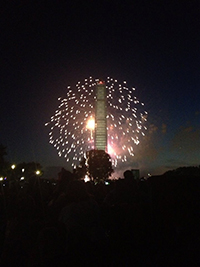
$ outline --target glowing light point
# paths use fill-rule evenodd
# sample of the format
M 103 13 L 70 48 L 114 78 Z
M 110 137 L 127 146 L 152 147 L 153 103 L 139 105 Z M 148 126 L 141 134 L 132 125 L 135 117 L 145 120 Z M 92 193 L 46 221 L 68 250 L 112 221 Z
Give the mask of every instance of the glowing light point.
M 15 169 L 16 167 L 16 165 L 14 163 L 12 166 L 11 164 L 11 169 Z
M 95 128 L 95 121 L 93 117 L 91 117 L 87 122 L 86 128 L 91 129 L 89 130 L 94 130 Z

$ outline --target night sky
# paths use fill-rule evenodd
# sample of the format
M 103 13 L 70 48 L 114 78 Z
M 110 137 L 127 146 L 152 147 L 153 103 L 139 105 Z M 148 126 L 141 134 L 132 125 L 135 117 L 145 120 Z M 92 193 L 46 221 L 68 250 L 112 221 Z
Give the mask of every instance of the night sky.
M 200 164 L 200 77 L 199 73 L 200 61 L 200 1 L 194 1 L 119 1 L 6 1 L 0 6 L 1 64 L 1 91 L 0 103 L 1 107 L 0 126 L 0 142 L 7 147 L 7 159 L 13 163 L 36 161 L 41 163 L 44 167 L 52 165 L 66 166 L 65 160 L 58 157 L 56 150 L 49 142 L 48 129 L 44 125 L 54 113 L 58 105 L 58 97 L 65 95 L 67 86 L 90 76 L 105 79 L 108 75 L 119 80 L 126 80 L 129 85 L 136 88 L 136 95 L 140 101 L 145 102 L 145 108 L 148 112 L 148 130 L 145 137 L 141 140 L 130 166 L 154 174 L 160 174 L 170 169 L 174 169 L 183 166 L 196 166 Z

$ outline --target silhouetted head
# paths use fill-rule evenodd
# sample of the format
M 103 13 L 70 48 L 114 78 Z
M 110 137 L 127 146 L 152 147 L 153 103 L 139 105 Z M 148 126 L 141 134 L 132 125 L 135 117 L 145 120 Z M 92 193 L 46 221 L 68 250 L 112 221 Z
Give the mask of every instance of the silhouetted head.
M 88 199 L 89 195 L 87 192 L 85 184 L 83 181 L 79 181 L 75 180 L 76 181 L 71 181 L 68 186 L 67 191 L 67 195 L 71 201 L 75 201 L 84 200 Z
M 132 172 L 133 171 L 127 170 L 122 174 L 124 175 L 124 179 L 129 180 L 133 180 L 134 178 L 134 176 Z
M 58 182 L 64 182 L 62 181 L 69 182 L 72 180 L 73 180 L 73 175 L 70 171 L 66 170 L 63 168 L 62 168 L 60 172 L 58 174 Z

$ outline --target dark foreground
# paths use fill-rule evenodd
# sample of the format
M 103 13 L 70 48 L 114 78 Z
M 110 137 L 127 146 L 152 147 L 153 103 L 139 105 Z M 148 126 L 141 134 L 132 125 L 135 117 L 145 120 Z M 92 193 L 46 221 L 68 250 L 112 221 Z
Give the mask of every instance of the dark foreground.
M 1 252 L 1 266 L 18 266 L 22 267 L 45 266 L 190 266 L 195 267 L 200 265 L 200 177 L 190 176 L 155 176 L 143 181 L 121 179 L 108 185 L 100 184 L 96 185 L 74 180 L 71 173 L 62 171 L 56 186 L 45 180 L 35 180 L 23 185 L 15 184 L 3 188 L 1 192 L 0 244 Z

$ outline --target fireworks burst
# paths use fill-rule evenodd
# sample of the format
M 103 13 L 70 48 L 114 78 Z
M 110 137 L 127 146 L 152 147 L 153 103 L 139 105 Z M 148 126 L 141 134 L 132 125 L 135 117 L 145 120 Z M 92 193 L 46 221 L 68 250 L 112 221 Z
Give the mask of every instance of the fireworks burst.
M 59 157 L 64 156 L 67 162 L 71 162 L 72 167 L 73 166 L 77 165 L 88 150 L 94 149 L 95 111 L 95 106 L 96 94 L 95 88 L 99 80 L 90 77 L 82 82 L 79 81 L 74 87 L 68 86 L 66 97 L 58 98 L 60 103 L 55 113 L 51 118 L 50 121 L 45 124 L 50 126 L 49 141 L 57 150 Z M 135 147 L 140 143 L 140 137 L 145 135 L 146 128 L 145 123 L 147 120 L 147 112 L 143 110 L 144 103 L 140 102 L 134 94 L 135 88 L 128 88 L 126 81 L 120 83 L 113 78 L 107 77 L 107 80 L 105 81 L 107 93 L 107 126 L 108 152 L 112 158 L 113 165 L 117 166 L 118 162 L 124 162 L 129 160 L 129 158 L 134 156 Z

